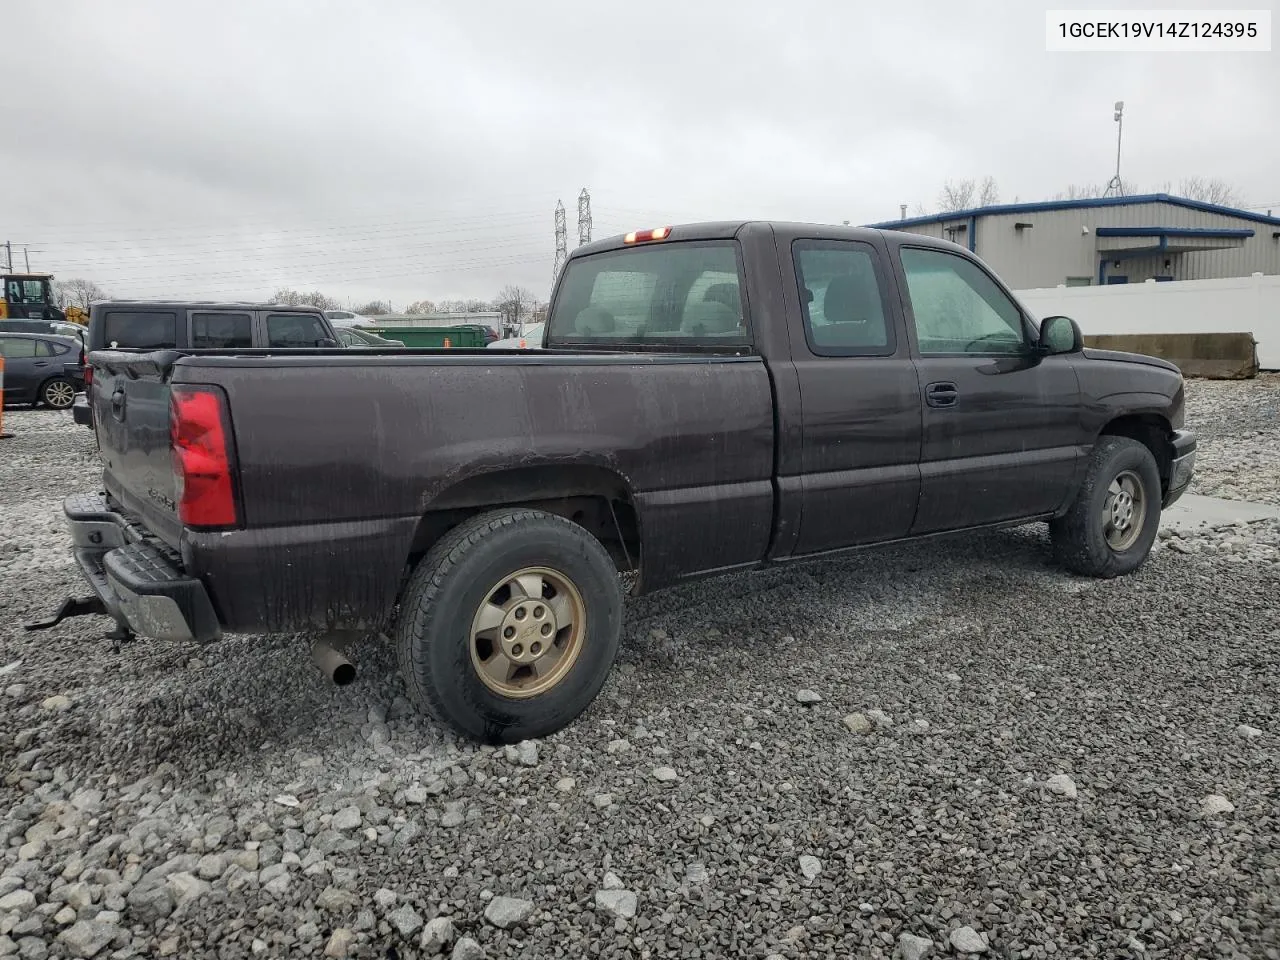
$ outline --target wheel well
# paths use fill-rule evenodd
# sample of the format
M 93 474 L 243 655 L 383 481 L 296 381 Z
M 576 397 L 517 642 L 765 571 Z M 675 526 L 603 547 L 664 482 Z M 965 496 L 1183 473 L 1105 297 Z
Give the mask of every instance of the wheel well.
M 538 509 L 564 517 L 583 527 L 605 546 L 620 571 L 639 570 L 641 545 L 638 516 L 628 485 L 621 476 L 605 468 L 590 466 L 532 466 L 486 473 L 459 482 L 432 499 L 430 508 L 419 521 L 411 545 L 408 565 L 413 565 L 447 532 L 472 516 L 494 509 L 520 507 Z
M 1116 418 L 1104 426 L 1100 435 L 1124 436 L 1146 445 L 1154 456 L 1161 479 L 1162 488 L 1167 491 L 1174 451 L 1171 440 L 1172 428 L 1170 422 L 1165 418 L 1157 414 L 1134 414 Z

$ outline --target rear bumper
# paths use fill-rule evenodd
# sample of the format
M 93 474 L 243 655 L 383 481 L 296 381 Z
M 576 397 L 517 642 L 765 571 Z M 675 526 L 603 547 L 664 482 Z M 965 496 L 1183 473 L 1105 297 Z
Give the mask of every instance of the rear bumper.
M 183 571 L 179 559 L 170 550 L 148 538 L 120 514 L 112 510 L 101 494 L 76 494 L 65 499 L 64 508 L 72 540 L 74 554 L 84 576 L 112 617 L 139 636 L 164 640 L 212 641 L 222 635 L 217 616 L 203 584 Z
M 1174 457 L 1171 463 L 1169 482 L 1162 505 L 1166 508 L 1179 499 L 1188 489 L 1194 474 L 1197 444 L 1197 437 L 1190 431 L 1175 431 L 1172 440 L 1174 451 Z
M 92 412 L 87 397 L 82 394 L 76 397 L 72 407 L 73 420 L 78 424 L 87 427 L 92 428 L 93 424 L 92 419 Z

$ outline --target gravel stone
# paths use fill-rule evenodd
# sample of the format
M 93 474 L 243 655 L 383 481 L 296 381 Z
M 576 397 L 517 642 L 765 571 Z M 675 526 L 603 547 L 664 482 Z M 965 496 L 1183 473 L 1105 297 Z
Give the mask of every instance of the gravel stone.
M 844 717 L 842 722 L 849 732 L 860 735 L 865 735 L 871 733 L 873 729 L 872 721 L 865 714 L 856 712 Z
M 356 935 L 353 931 L 346 928 L 337 928 L 332 933 L 325 947 L 324 956 L 328 958 L 346 958 L 354 953 L 356 942 Z
M 446 916 L 440 916 L 433 919 L 426 924 L 422 932 L 419 944 L 420 948 L 428 955 L 440 955 L 454 939 L 456 934 L 453 920 Z
M 0 913 L 14 913 L 21 917 L 26 915 L 35 908 L 37 902 L 34 894 L 26 890 L 16 890 L 0 898 Z
M 468 936 L 459 939 L 455 945 L 451 954 L 451 960 L 485 960 L 485 952 L 478 942 Z
M 965 954 L 981 954 L 987 952 L 989 946 L 984 936 L 968 926 L 964 926 L 951 931 L 949 938 L 950 945 L 958 952 Z
M 881 709 L 872 709 L 865 711 L 866 717 L 872 722 L 877 729 L 886 729 L 891 728 L 894 724 L 892 717 Z
M 1254 739 L 1262 736 L 1262 729 L 1245 724 L 1241 724 L 1236 729 L 1237 734 L 1247 739 Z
M 555 785 L 555 786 L 558 791 L 567 793 L 572 791 L 576 786 L 576 780 L 571 777 L 567 777 L 559 779 Z
M 389 889 L 385 888 L 381 888 L 375 892 L 373 898 L 376 906 L 380 912 L 384 913 L 392 909 L 396 904 L 398 900 L 398 895 Z
M 1069 799 L 1076 799 L 1078 794 L 1077 787 L 1071 777 L 1065 774 L 1057 774 L 1049 778 L 1046 782 L 1046 786 L 1051 793 Z
M 61 933 L 58 939 L 67 949 L 71 956 L 79 958 L 92 958 L 102 951 L 114 938 L 120 929 L 114 925 L 96 920 L 79 921 Z
M 594 795 L 592 802 L 595 808 L 601 810 L 606 809 L 612 806 L 614 801 L 612 794 L 606 793 Z
M 601 889 L 595 893 L 595 903 L 598 910 L 607 915 L 618 919 L 629 920 L 637 914 L 638 900 L 636 893 L 623 889 Z
M 360 809 L 355 806 L 348 806 L 335 813 L 330 823 L 332 829 L 340 831 L 349 831 L 357 829 L 362 825 L 362 817 Z
M 70 709 L 72 705 L 71 699 L 65 695 L 60 694 L 49 697 L 41 702 L 41 707 L 45 710 L 59 712 L 63 712 Z
M 902 933 L 898 939 L 898 943 L 901 956 L 901 960 L 921 960 L 933 954 L 935 945 L 932 939 L 918 936 L 908 933 Z
M 653 777 L 660 782 L 665 783 L 673 782 L 679 779 L 679 775 L 675 769 L 669 766 L 659 766 L 652 771 Z
M 407 903 L 387 915 L 387 919 L 396 930 L 406 939 L 410 938 L 424 926 L 424 922 L 421 916 Z
M 358 905 L 359 901 L 353 892 L 333 886 L 328 886 L 316 897 L 316 907 L 322 911 L 337 913 L 347 913 L 355 910 Z
M 534 903 L 528 900 L 504 896 L 496 896 L 489 902 L 484 911 L 485 918 L 489 923 L 502 929 L 508 929 L 522 923 L 532 915 L 535 909 Z
M 537 765 L 539 760 L 539 750 L 537 742 L 532 740 L 524 740 L 517 744 L 505 746 L 504 751 L 507 760 L 512 763 L 527 767 L 533 767 Z
M 620 738 L 612 740 L 608 743 L 606 750 L 608 754 L 615 755 L 631 751 L 632 746 L 629 740 Z
M 821 862 L 818 858 L 811 855 L 802 855 L 799 859 L 799 867 L 802 874 L 806 879 L 811 880 L 815 879 L 822 871 L 822 866 Z
M 1218 816 L 1233 813 L 1235 808 L 1229 799 L 1219 794 L 1209 794 L 1202 799 L 1200 807 L 1202 815 L 1209 817 Z
M 811 689 L 801 689 L 796 692 L 795 697 L 796 701 L 803 705 L 809 705 L 821 702 L 823 698 L 820 693 Z

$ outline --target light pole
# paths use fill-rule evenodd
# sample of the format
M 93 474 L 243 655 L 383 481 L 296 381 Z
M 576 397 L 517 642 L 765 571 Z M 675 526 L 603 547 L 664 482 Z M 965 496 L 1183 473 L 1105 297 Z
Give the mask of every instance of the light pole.
M 1108 184 L 1104 195 L 1111 195 L 1113 188 L 1117 196 L 1123 196 L 1123 185 L 1120 175 L 1121 149 L 1124 101 L 1115 101 L 1113 118 L 1117 125 L 1117 143 L 1116 170 L 1115 174 Z

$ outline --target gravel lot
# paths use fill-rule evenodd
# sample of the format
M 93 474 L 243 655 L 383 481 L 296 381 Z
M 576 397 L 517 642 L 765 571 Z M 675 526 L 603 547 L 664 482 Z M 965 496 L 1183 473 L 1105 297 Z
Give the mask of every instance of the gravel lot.
M 59 504 L 65 492 L 95 485 L 94 441 L 64 413 L 8 411 L 15 438 L 0 443 L 0 904 L 0 957 L 335 956 L 809 958 L 957 955 L 962 947 L 997 957 L 1280 957 L 1280 525 L 1269 523 L 1164 541 L 1138 576 L 1108 583 L 1073 579 L 1052 568 L 1042 526 L 697 584 L 631 602 L 622 664 L 591 711 L 570 729 L 537 744 L 497 750 L 460 741 L 409 710 L 389 650 L 364 648 L 358 683 L 336 690 L 311 667 L 302 638 L 237 637 L 204 648 L 140 642 L 115 653 L 101 637 L 106 621 L 79 619 L 47 633 L 24 634 L 18 626 L 83 588 L 65 547 Z M 1191 383 L 1188 421 L 1202 436 L 1197 492 L 1280 502 L 1280 377 L 1245 384 Z

